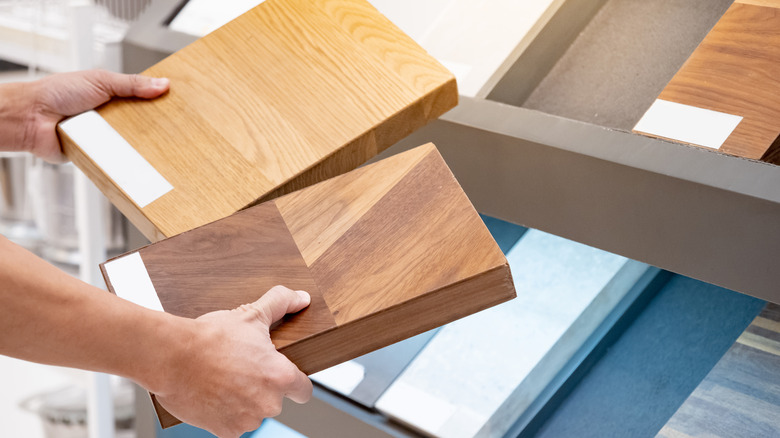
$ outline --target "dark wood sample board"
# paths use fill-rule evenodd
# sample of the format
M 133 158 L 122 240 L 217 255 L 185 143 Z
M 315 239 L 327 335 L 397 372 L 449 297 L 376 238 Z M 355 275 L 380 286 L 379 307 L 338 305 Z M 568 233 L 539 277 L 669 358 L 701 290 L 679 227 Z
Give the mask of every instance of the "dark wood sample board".
M 111 260 L 101 265 L 109 289 L 118 295 L 140 303 L 136 278 L 148 276 L 150 289 L 145 292 L 159 300 L 160 310 L 191 318 L 213 310 L 233 308 L 255 300 L 274 285 L 283 284 L 291 288 L 307 290 L 312 296 L 312 305 L 271 331 L 273 344 L 305 373 L 313 373 L 513 298 L 515 293 L 508 262 L 434 146 L 430 143 L 303 189 Z M 126 268 L 116 268 L 133 259 L 139 263 L 128 276 Z M 161 416 L 163 426 L 172 425 L 173 419 Z

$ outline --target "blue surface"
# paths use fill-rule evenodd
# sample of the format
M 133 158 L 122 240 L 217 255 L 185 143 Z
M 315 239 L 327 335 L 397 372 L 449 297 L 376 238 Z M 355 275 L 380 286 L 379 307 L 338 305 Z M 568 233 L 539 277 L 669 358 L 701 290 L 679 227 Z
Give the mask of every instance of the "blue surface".
M 653 437 L 663 426 L 765 305 L 761 300 L 681 276 L 675 274 L 592 368 L 540 428 L 535 437 L 550 438 L 574 436 L 578 438 L 639 437 Z
M 528 229 L 505 221 L 482 215 L 481 216 L 484 222 L 504 253 L 511 249 L 514 245 Z M 242 438 L 305 438 L 303 435 L 276 421 L 268 418 L 257 431 L 244 434 Z M 213 438 L 213 435 L 201 429 L 186 424 L 182 424 L 165 430 L 162 430 L 157 424 L 157 438 Z
M 305 436 L 272 419 L 265 419 L 260 428 L 253 432 L 249 432 L 242 435 L 242 438 L 305 438 Z M 165 430 L 161 429 L 159 425 L 156 425 L 158 438 L 212 438 L 215 436 L 204 430 L 185 424 L 181 424 Z
M 503 253 L 506 254 L 527 230 L 527 228 L 498 219 L 480 214 L 483 221 L 495 239 Z

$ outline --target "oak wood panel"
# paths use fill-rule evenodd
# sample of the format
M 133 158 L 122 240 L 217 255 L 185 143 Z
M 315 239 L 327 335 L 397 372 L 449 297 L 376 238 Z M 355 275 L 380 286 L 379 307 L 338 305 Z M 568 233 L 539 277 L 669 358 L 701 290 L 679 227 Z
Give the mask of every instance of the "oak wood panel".
M 141 249 L 141 256 L 165 310 L 191 318 L 209 310 L 236 307 L 242 300 L 251 301 L 263 292 L 260 288 L 281 283 L 313 292 L 313 307 L 286 321 L 271 332 L 276 347 L 306 373 L 313 373 L 515 297 L 514 288 L 506 259 L 432 143 L 367 166 Z M 167 426 L 165 413 L 158 409 L 163 426 Z M 114 291 L 110 278 L 106 277 L 110 290 Z M 316 256 L 303 257 L 305 251 Z
M 658 438 L 699 437 L 715 438 L 748 437 L 780 437 L 780 417 L 776 414 L 780 408 L 780 325 L 780 306 L 770 303 L 762 311 L 661 430 Z
M 175 189 L 140 209 L 89 159 L 72 139 L 60 131 L 64 151 L 151 240 L 168 237 L 224 217 L 243 208 L 351 170 L 458 103 L 454 76 L 364 0 L 269 0 L 150 68 L 144 73 L 172 78 L 171 92 L 156 100 L 115 99 L 97 110 Z
M 726 12 L 659 95 L 660 99 L 744 117 L 719 150 L 724 153 L 776 163 L 780 161 L 774 152 L 779 145 L 775 144 L 780 132 L 780 79 L 777 75 L 780 61 L 780 1 L 765 0 L 759 1 L 735 2 Z
M 340 325 L 410 300 L 415 297 L 481 273 L 488 267 L 501 265 L 507 262 L 501 251 L 495 251 L 494 240 L 437 152 L 431 151 L 343 235 L 326 250 L 310 267 L 336 320 Z

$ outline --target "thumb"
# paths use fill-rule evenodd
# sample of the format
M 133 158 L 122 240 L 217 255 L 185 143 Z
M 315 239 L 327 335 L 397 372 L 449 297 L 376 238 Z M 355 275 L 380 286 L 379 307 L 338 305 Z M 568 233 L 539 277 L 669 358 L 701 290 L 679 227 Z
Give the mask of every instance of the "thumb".
M 253 303 L 241 306 L 237 310 L 251 312 L 265 324 L 269 326 L 289 313 L 294 313 L 303 309 L 309 305 L 311 300 L 310 296 L 307 292 L 301 291 L 294 291 L 286 287 L 278 285 L 272 288 L 259 299 Z
M 152 98 L 159 96 L 169 89 L 170 81 L 165 78 L 154 78 L 137 74 L 123 74 L 111 72 L 103 70 L 94 70 L 87 72 L 91 77 L 92 82 L 110 96 Z

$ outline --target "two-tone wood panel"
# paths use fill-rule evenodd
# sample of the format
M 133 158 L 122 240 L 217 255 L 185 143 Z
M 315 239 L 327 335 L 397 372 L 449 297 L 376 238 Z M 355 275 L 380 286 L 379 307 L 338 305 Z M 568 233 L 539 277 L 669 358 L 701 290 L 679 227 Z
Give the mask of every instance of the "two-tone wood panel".
M 81 140 L 60 129 L 64 151 L 133 222 L 154 242 L 224 217 L 250 205 L 270 199 L 354 169 L 373 156 L 457 104 L 457 93 L 454 76 L 364 0 L 269 0 L 150 68 L 144 74 L 171 78 L 171 90 L 164 96 L 155 100 L 115 99 L 97 110 L 100 115 L 172 185 L 174 189 L 145 206 L 138 206 L 80 146 Z
M 719 147 L 721 152 L 747 158 L 758 159 L 775 163 L 780 162 L 778 137 L 780 133 L 780 81 L 776 73 L 780 66 L 780 0 L 738 0 L 727 11 L 658 96 L 660 100 L 731 115 L 741 118 Z M 643 129 L 637 124 L 636 132 L 702 146 L 695 138 L 665 134 L 663 130 Z M 719 129 L 717 118 L 710 122 L 703 122 L 701 129 L 705 131 Z
M 110 290 L 122 295 L 108 265 L 138 253 L 164 311 L 191 318 L 212 310 L 227 309 L 255 300 L 277 283 L 312 292 L 312 306 L 272 330 L 271 335 L 276 347 L 306 373 L 313 373 L 515 297 L 515 293 L 506 259 L 434 146 L 430 144 L 397 155 L 154 244 L 101 265 Z

